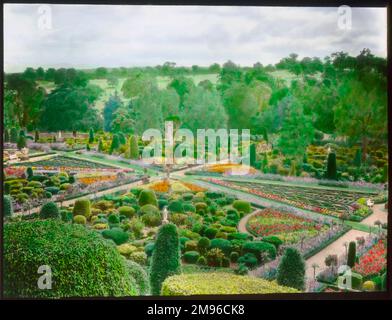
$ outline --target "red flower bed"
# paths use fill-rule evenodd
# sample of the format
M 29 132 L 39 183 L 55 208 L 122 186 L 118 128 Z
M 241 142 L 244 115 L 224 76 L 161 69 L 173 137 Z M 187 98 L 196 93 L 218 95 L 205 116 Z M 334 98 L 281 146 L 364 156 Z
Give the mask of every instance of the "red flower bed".
M 359 259 L 359 263 L 355 264 L 353 271 L 357 272 L 364 276 L 370 276 L 375 275 L 379 273 L 385 269 L 386 265 L 386 248 L 385 241 L 381 240 L 376 244 L 366 253 Z

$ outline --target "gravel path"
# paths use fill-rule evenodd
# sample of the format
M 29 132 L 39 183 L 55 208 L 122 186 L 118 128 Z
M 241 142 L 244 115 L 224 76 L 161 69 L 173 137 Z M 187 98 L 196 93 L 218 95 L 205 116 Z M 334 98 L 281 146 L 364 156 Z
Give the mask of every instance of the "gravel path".
M 375 204 L 373 208 L 373 214 L 361 221 L 361 223 L 366 225 L 374 227 L 375 226 L 374 223 L 376 221 L 380 221 L 383 223 L 387 223 L 388 221 L 388 213 L 386 209 L 385 208 L 385 204 Z

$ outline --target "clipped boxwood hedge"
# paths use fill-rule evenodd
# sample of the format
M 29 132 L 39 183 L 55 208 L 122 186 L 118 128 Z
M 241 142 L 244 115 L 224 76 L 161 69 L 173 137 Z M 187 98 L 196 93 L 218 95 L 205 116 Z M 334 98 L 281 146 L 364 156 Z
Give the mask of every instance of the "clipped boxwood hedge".
M 129 274 L 124 260 L 114 247 L 100 237 L 98 233 L 88 230 L 84 226 L 63 223 L 59 220 L 48 219 L 50 220 L 27 221 L 4 224 L 4 297 L 22 298 L 100 297 L 107 296 L 129 296 L 138 294 L 134 280 Z M 37 283 L 39 277 L 38 268 L 43 265 L 47 265 L 51 267 L 53 281 L 51 290 L 43 290 L 38 288 Z
M 296 289 L 280 286 L 273 282 L 258 278 L 231 274 L 232 273 L 218 272 L 213 273 L 198 273 L 175 275 L 168 278 L 163 282 L 162 289 L 162 295 L 167 296 L 209 295 L 249 294 L 260 294 L 283 293 L 300 293 Z

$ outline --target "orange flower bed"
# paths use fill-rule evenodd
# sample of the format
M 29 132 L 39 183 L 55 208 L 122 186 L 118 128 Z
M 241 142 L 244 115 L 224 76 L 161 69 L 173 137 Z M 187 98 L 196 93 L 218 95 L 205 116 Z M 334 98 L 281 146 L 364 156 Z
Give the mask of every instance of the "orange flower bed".
M 87 176 L 78 178 L 79 181 L 84 184 L 88 185 L 93 184 L 98 182 L 102 182 L 115 181 L 117 177 L 114 175 L 105 175 L 101 176 Z
M 156 182 L 152 184 L 149 188 L 151 190 L 158 192 L 168 192 L 170 187 L 170 183 L 166 180 L 163 180 Z
M 181 182 L 183 185 L 187 187 L 190 191 L 197 192 L 202 192 L 206 191 L 206 189 L 190 183 L 185 182 Z
M 225 163 L 227 164 L 216 164 L 208 166 L 207 171 L 209 172 L 220 173 L 222 174 L 230 171 L 231 170 L 235 171 L 239 170 L 246 169 L 250 172 L 248 173 L 255 173 L 256 171 L 255 169 L 241 164 Z

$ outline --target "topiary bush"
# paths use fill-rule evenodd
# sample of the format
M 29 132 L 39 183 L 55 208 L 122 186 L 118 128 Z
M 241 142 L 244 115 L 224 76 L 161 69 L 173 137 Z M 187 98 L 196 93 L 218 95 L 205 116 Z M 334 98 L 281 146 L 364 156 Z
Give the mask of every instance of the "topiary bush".
M 233 207 L 240 212 L 245 212 L 243 213 L 247 214 L 251 212 L 251 206 L 249 202 L 248 201 L 240 200 L 235 200 L 232 204 Z
M 127 296 L 136 295 L 137 291 L 133 279 L 127 270 L 125 262 L 116 249 L 101 238 L 99 234 L 82 226 L 64 223 L 59 220 L 46 220 L 26 221 L 4 224 L 4 278 L 3 287 L 5 297 L 14 298 L 45 298 Z M 51 267 L 53 284 L 51 290 L 43 290 L 38 288 L 37 283 L 38 276 L 37 271 L 40 265 L 47 265 Z
M 178 213 L 182 213 L 184 211 L 182 201 L 178 200 L 174 200 L 169 203 L 168 210 L 171 212 Z
M 148 204 L 158 207 L 158 203 L 154 191 L 150 190 L 142 190 L 139 195 L 138 202 L 138 203 L 141 207 Z
M 159 226 L 162 222 L 162 218 L 160 214 L 161 213 L 145 213 L 141 218 L 142 221 L 146 226 L 153 227 Z
M 88 199 L 79 199 L 75 201 L 73 209 L 73 213 L 76 217 L 76 215 L 81 215 L 87 217 L 85 218 L 89 218 L 91 215 L 91 209 L 90 200 Z
M 200 255 L 197 251 L 188 251 L 184 253 L 183 257 L 185 262 L 190 263 L 196 263 Z
M 207 265 L 207 261 L 205 257 L 204 256 L 200 256 L 197 261 L 196 263 L 201 266 L 205 266 Z
M 207 264 L 212 267 L 221 267 L 222 263 L 222 260 L 225 256 L 223 252 L 219 248 L 216 248 L 209 250 L 206 257 L 207 259 Z
M 281 285 L 290 287 L 295 288 L 299 290 L 304 290 L 305 286 L 305 263 L 303 258 L 298 250 L 294 248 L 287 248 L 285 251 L 283 256 L 278 267 L 277 278 L 277 283 Z
M 275 236 L 266 236 L 262 238 L 262 241 L 267 242 L 273 244 L 276 248 L 277 252 L 278 251 L 280 246 L 281 244 L 282 246 L 283 242 L 279 237 Z
M 347 265 L 351 268 L 353 268 L 355 264 L 356 256 L 356 243 L 353 241 L 352 240 L 349 244 L 347 259 Z
M 84 225 L 87 223 L 86 217 L 81 215 L 77 215 L 73 217 L 73 221 L 75 224 L 79 224 Z
M 325 173 L 325 178 L 328 179 L 333 180 L 337 180 L 337 171 L 336 158 L 336 154 L 332 152 L 330 154 L 329 152 L 327 163 L 327 169 Z
M 117 245 L 120 245 L 128 241 L 129 240 L 129 236 L 127 232 L 125 232 L 120 228 L 113 228 L 111 229 L 102 231 L 102 235 L 104 238 L 113 240 Z
M 73 213 L 67 210 L 60 210 L 60 212 L 61 220 L 65 222 L 71 222 L 73 219 Z
M 210 248 L 217 248 L 221 250 L 226 256 L 230 255 L 230 253 L 232 250 L 232 246 L 230 241 L 225 239 L 220 238 L 216 238 L 216 239 L 211 240 L 210 244 Z
M 169 276 L 180 273 L 181 269 L 180 254 L 180 247 L 177 227 L 173 224 L 169 223 L 162 226 L 159 229 L 155 243 L 155 247 L 152 256 L 151 262 L 150 277 L 151 291 L 153 295 L 159 295 L 161 292 L 161 287 L 164 280 Z
M 60 214 L 59 210 L 57 206 L 54 202 L 48 202 L 42 206 L 40 211 L 39 216 L 42 219 L 55 219 L 60 218 Z
M 251 241 L 243 244 L 242 249 L 242 253 L 245 254 L 249 252 L 249 253 L 253 253 L 257 258 L 260 263 L 261 260 L 261 256 L 263 253 L 267 253 L 268 259 L 273 260 L 276 258 L 276 249 L 274 245 L 263 241 Z
M 362 289 L 365 291 L 369 292 L 376 291 L 376 287 L 374 282 L 372 281 L 365 281 L 362 286 Z
M 120 222 L 120 217 L 116 214 L 110 214 L 108 217 L 108 222 L 111 224 L 119 224 Z
M 135 214 L 135 209 L 133 207 L 127 206 L 122 206 L 118 208 L 118 211 L 120 215 L 123 215 L 128 218 L 132 218 Z
M 246 254 L 238 258 L 237 262 L 244 265 L 251 270 L 256 268 L 258 265 L 258 260 L 256 256 L 252 253 L 246 253 Z
M 239 253 L 234 251 L 235 252 L 231 252 L 230 256 L 230 260 L 231 262 L 236 263 L 239 257 Z
M 11 197 L 7 195 L 4 195 L 3 198 L 3 209 L 4 217 L 9 217 L 13 215 L 13 207 L 11 199 Z
M 198 242 L 197 246 L 200 253 L 204 254 L 210 246 L 210 239 L 206 237 L 201 237 Z
M 218 231 L 218 229 L 210 227 L 205 230 L 205 236 L 210 239 L 216 238 L 215 237 Z

